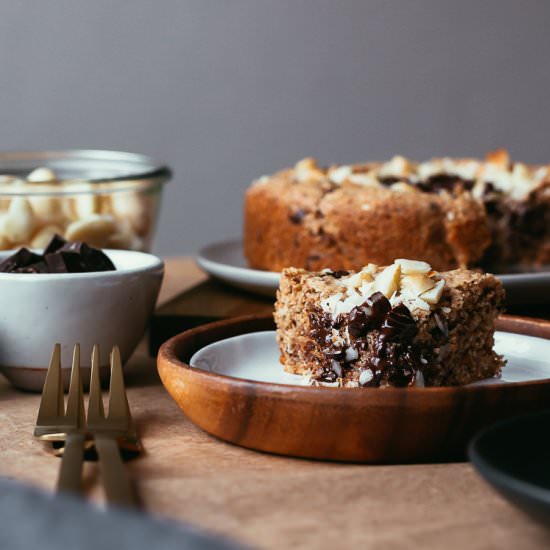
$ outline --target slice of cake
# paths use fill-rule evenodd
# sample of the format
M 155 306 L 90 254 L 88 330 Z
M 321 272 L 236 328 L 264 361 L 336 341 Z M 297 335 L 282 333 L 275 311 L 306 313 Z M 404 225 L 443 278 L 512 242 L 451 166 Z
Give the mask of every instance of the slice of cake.
M 288 268 L 283 271 L 274 314 L 282 363 L 287 372 L 306 375 L 313 383 L 330 383 L 341 386 L 390 386 L 403 387 L 417 385 L 435 386 L 460 385 L 499 375 L 504 360 L 493 351 L 495 319 L 502 309 L 504 293 L 501 283 L 492 275 L 461 269 L 437 273 L 426 262 L 399 259 L 385 268 L 370 264 L 358 272 L 334 271 L 309 272 L 301 269 Z

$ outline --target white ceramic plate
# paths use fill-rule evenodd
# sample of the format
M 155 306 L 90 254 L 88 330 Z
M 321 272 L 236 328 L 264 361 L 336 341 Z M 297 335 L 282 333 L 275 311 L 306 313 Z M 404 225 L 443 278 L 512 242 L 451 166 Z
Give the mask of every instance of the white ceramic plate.
M 234 239 L 211 244 L 201 249 L 198 254 L 197 263 L 210 275 L 230 285 L 255 293 L 267 296 L 274 296 L 279 283 L 280 273 L 252 269 L 248 268 L 243 253 L 243 242 L 238 239 Z M 550 271 L 545 272 L 506 274 L 499 275 L 506 289 L 508 304 L 550 303 Z
M 241 240 L 229 240 L 206 246 L 199 251 L 197 259 L 199 266 L 212 276 L 235 287 L 266 296 L 274 296 L 279 284 L 280 273 L 265 271 L 248 268 L 243 253 L 243 244 Z
M 292 385 L 304 385 L 303 376 L 286 373 L 280 363 L 275 331 L 263 331 L 236 336 L 207 345 L 192 356 L 190 365 L 196 368 L 241 379 Z M 474 384 L 488 384 L 509 383 L 550 379 L 550 340 L 513 333 L 497 331 L 495 335 L 495 350 L 506 358 L 507 364 L 503 370 L 502 377 L 484 380 Z

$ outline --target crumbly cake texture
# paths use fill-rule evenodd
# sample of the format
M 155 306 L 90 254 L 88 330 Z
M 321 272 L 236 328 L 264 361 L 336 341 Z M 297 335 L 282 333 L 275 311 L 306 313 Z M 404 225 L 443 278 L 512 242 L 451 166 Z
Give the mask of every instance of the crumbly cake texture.
M 401 256 L 421 258 L 440 270 L 481 266 L 490 271 L 506 270 L 509 266 L 534 267 L 550 262 L 550 175 L 548 167 L 512 163 L 504 150 L 487 155 L 486 160 L 440 158 L 417 164 L 402 157 L 394 157 L 390 162 L 320 168 L 313 159 L 303 159 L 293 168 L 260 178 L 248 190 L 245 197 L 244 249 L 250 267 L 277 271 L 293 265 L 315 271 L 325 268 L 358 270 L 369 262 L 384 265 Z
M 385 269 L 371 264 L 359 272 L 333 271 L 309 272 L 303 269 L 289 268 L 283 270 L 274 315 L 282 365 L 287 372 L 304 375 L 309 382 L 351 387 L 364 386 L 449 386 L 466 384 L 483 379 L 498 376 L 504 363 L 502 358 L 494 352 L 494 322 L 502 307 L 504 291 L 500 282 L 492 275 L 461 269 L 440 273 L 432 270 L 430 265 L 421 261 L 397 260 Z

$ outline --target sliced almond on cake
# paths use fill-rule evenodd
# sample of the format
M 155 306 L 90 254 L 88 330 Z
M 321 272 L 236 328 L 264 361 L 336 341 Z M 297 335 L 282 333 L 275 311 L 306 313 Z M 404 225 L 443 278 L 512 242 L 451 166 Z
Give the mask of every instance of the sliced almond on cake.
M 400 285 L 401 289 L 407 290 L 413 294 L 419 296 L 432 288 L 436 285 L 436 281 L 422 274 L 414 274 L 410 275 L 406 275 L 401 278 Z
M 381 292 L 386 298 L 390 298 L 399 288 L 399 284 L 401 271 L 401 268 L 399 264 L 394 263 L 386 268 L 376 276 L 373 287 L 375 291 Z
M 430 265 L 426 262 L 417 260 L 401 259 L 396 259 L 394 263 L 400 265 L 401 271 L 404 275 L 423 274 L 429 273 L 432 269 Z
M 441 297 L 445 284 L 445 280 L 441 279 L 436 283 L 434 287 L 427 291 L 421 294 L 421 298 L 426 302 L 433 305 L 438 303 Z

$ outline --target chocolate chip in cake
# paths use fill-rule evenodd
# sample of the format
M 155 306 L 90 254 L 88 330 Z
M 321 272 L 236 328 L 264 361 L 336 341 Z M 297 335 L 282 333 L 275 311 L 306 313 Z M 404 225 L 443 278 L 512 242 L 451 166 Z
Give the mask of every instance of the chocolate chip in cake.
M 332 383 L 337 381 L 338 376 L 332 367 L 332 365 L 328 365 L 321 368 L 321 371 L 317 375 L 317 377 L 320 381 Z
M 408 180 L 401 178 L 388 176 L 388 177 L 379 178 L 379 182 L 383 185 L 387 187 L 389 187 L 399 182 L 404 182 L 408 183 Z
M 511 217 L 511 223 L 512 227 L 519 229 L 522 233 L 535 238 L 543 236 L 547 231 L 548 224 L 547 221 L 547 216 L 549 212 L 547 204 L 534 204 L 530 203 L 522 203 L 518 204 Z
M 307 213 L 307 211 L 303 209 L 299 209 L 289 214 L 289 219 L 292 223 L 296 225 L 300 224 Z
M 410 350 L 402 352 L 398 362 L 389 365 L 386 375 L 388 383 L 392 386 L 397 387 L 406 387 L 410 385 L 414 382 L 417 365 L 412 355 Z
M 334 271 L 330 272 L 330 275 L 335 278 L 338 279 L 345 276 L 349 275 L 350 272 L 345 270 L 341 270 L 337 271 Z
M 348 328 L 350 335 L 356 338 L 363 336 L 370 330 L 380 327 L 386 315 L 391 309 L 391 305 L 388 299 L 380 292 L 376 292 L 367 299 L 363 304 L 352 309 L 349 314 L 348 321 Z
M 377 387 L 384 383 L 391 386 L 400 387 L 405 387 L 411 385 L 415 379 L 415 373 L 421 367 L 420 352 L 411 343 L 395 342 L 390 342 L 386 340 L 380 335 L 374 345 L 374 349 L 375 355 L 371 356 L 369 360 L 370 367 L 375 375 L 373 379 L 368 385 Z
M 331 317 L 325 313 L 321 311 L 318 312 L 312 311 L 309 315 L 311 335 L 313 339 L 323 346 L 329 342 L 332 329 L 332 325 L 333 321 Z
M 501 195 L 502 195 L 502 191 L 499 191 L 492 182 L 483 182 L 482 198 L 481 196 L 486 212 L 491 216 L 501 216 L 503 211 L 503 207 Z
M 305 267 L 307 269 L 311 269 L 312 267 L 312 262 L 318 262 L 321 258 L 321 256 L 317 254 L 311 254 L 306 258 Z
M 426 180 L 417 184 L 418 188 L 425 192 L 438 193 L 441 191 L 446 191 L 452 193 L 460 189 L 463 190 L 471 190 L 473 187 L 475 182 L 472 180 L 465 180 L 456 175 L 450 174 L 437 174 L 430 177 Z
M 384 341 L 408 341 L 413 339 L 417 332 L 417 328 L 416 323 L 409 310 L 404 304 L 399 304 L 387 313 L 380 330 L 380 338 Z

